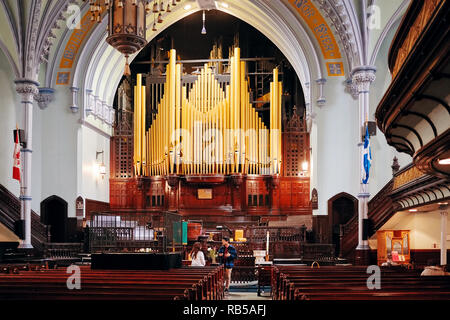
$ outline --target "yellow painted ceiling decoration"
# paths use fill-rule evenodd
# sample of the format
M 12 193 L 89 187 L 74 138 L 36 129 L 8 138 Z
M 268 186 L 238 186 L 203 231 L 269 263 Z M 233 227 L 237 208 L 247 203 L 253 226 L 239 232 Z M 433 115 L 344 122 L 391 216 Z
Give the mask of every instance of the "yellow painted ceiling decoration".
M 320 46 L 324 59 L 341 59 L 341 54 L 339 48 L 330 28 L 324 18 L 319 11 L 310 0 L 290 0 L 290 3 L 305 21 L 312 32 Z M 79 29 L 74 29 L 67 43 L 62 57 L 61 58 L 59 66 L 60 69 L 71 69 L 76 58 L 79 50 L 83 43 L 86 37 L 97 23 L 91 20 L 91 13 L 88 11 L 81 20 Z M 329 76 L 344 76 L 343 63 L 338 63 L 341 68 L 339 73 L 330 72 L 330 67 L 328 64 L 327 67 Z M 70 81 L 63 81 L 57 80 L 57 85 L 68 85 Z M 64 72 L 64 80 L 70 79 L 70 73 Z
M 314 6 L 310 0 L 290 0 L 291 4 L 305 21 L 310 29 L 313 33 L 320 46 L 322 52 L 325 59 L 341 59 L 341 54 L 339 48 L 335 39 L 328 25 L 323 17 L 320 13 L 318 9 Z
M 90 12 L 87 12 L 82 19 L 80 23 L 80 29 L 74 29 L 66 46 L 62 57 L 60 63 L 60 68 L 72 68 L 75 59 L 79 49 L 81 46 L 84 40 L 93 26 L 97 24 L 95 21 L 91 21 L 91 16 Z

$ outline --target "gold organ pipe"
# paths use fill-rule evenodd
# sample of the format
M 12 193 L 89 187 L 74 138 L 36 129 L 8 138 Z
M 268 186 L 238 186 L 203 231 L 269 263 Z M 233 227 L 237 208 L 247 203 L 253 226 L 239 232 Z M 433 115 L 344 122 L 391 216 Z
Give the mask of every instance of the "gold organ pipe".
M 231 123 L 232 111 L 230 107 L 231 92 L 230 91 L 231 85 L 227 85 L 226 90 L 227 96 L 225 100 L 225 113 L 226 117 L 225 126 L 225 133 L 226 139 L 225 150 L 226 154 L 225 156 L 226 158 L 225 173 L 228 174 L 232 172 L 231 169 L 232 156 L 233 156 L 231 149 L 230 143 L 231 138 L 230 137 Z
M 230 90 L 229 103 L 230 113 L 229 134 L 230 135 L 229 140 L 230 145 L 229 146 L 230 150 L 229 151 L 231 158 L 230 160 L 231 164 L 230 173 L 235 173 L 235 169 L 234 146 L 234 133 L 233 135 L 235 124 L 235 118 L 236 118 L 234 106 L 235 102 L 235 77 L 236 71 L 235 62 L 236 56 L 231 57 L 231 63 L 230 86 Z
M 133 144 L 134 150 L 133 154 L 134 174 L 137 175 L 137 97 L 137 88 L 135 85 L 134 90 L 134 98 L 135 96 L 134 103 L 133 123 L 133 135 L 134 133 L 133 140 Z
M 282 82 L 279 82 L 279 92 L 277 92 L 278 108 L 278 160 L 279 168 L 278 173 L 280 173 L 281 175 L 282 165 L 281 167 L 282 161 L 282 126 L 281 117 L 282 117 L 281 113 L 282 109 L 281 110 L 282 104 L 281 98 L 282 96 Z
M 219 172 L 219 163 L 220 159 L 219 154 L 219 141 L 220 139 L 218 135 L 219 135 L 220 130 L 219 126 L 220 110 L 220 106 L 218 100 L 218 83 L 216 83 L 215 78 L 213 73 L 212 77 L 214 85 L 214 102 L 215 110 L 214 138 L 215 145 L 214 152 L 214 161 L 215 159 L 214 168 L 214 173 L 218 174 Z
M 145 124 L 145 90 L 141 85 L 142 79 L 138 79 L 135 91 L 135 103 L 134 126 L 135 133 L 134 162 L 136 175 L 197 174 L 233 174 L 237 173 L 254 174 L 280 173 L 281 155 L 281 102 L 282 86 L 278 79 L 278 70 L 274 69 L 274 79 L 270 87 L 270 126 L 265 126 L 257 111 L 250 102 L 249 81 L 246 77 L 246 63 L 240 60 L 240 49 L 236 47 L 230 59 L 230 81 L 228 85 L 218 82 L 210 66 L 206 63 L 194 83 L 181 85 L 181 64 L 176 64 L 176 50 L 170 50 L 170 60 L 166 70 L 166 81 L 164 85 L 164 93 L 160 99 L 156 116 L 152 116 L 152 122 L 147 132 Z
M 141 138 L 142 115 L 141 112 L 141 91 L 142 75 L 138 73 L 137 78 L 137 83 L 136 87 L 137 97 L 136 96 L 137 102 L 137 175 L 140 176 L 141 174 L 141 165 L 142 161 L 141 152 L 142 151 Z
M 147 146 L 146 125 L 146 90 L 145 86 L 141 86 L 141 118 L 142 119 L 141 126 L 142 148 L 142 175 L 147 175 Z
M 169 130 L 168 135 L 169 143 L 169 147 L 170 173 L 173 174 L 174 172 L 176 152 L 175 148 L 176 140 L 175 136 L 176 124 L 176 104 L 177 106 L 176 97 L 176 51 L 173 49 L 170 50 L 169 69 L 168 71 L 169 77 L 168 85 L 169 89 L 169 99 L 168 103 L 169 111 Z
M 176 141 L 176 148 L 175 152 L 176 160 L 176 173 L 179 173 L 180 168 L 179 161 L 179 157 L 181 150 L 180 138 L 181 118 L 181 98 L 182 100 L 181 93 L 181 64 L 176 64 L 175 71 L 175 85 L 174 83 L 175 91 L 175 119 Z M 176 51 L 175 53 L 175 61 L 176 59 Z
M 274 106 L 273 87 L 274 87 L 273 83 L 274 82 L 270 83 L 270 174 L 274 174 L 274 168 L 273 170 L 274 164 L 273 165 L 274 148 L 274 138 L 273 134 L 274 126 Z
M 241 131 L 239 132 L 240 136 L 240 153 L 241 173 L 244 173 L 245 159 L 246 154 L 247 150 L 245 148 L 245 133 L 248 128 L 247 126 L 247 122 L 245 110 L 248 108 L 248 101 L 246 98 L 246 93 L 248 92 L 247 87 L 245 81 L 245 61 L 240 61 L 239 72 L 239 89 L 240 101 L 237 106 L 240 110 L 240 119 L 239 128 Z

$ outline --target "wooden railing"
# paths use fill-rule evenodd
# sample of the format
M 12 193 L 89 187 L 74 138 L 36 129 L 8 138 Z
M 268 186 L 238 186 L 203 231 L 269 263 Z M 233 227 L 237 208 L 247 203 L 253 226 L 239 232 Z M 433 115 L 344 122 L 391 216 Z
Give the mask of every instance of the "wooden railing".
M 44 256 L 47 258 L 73 258 L 78 257 L 79 254 L 83 252 L 83 243 L 45 243 L 44 250 Z
M 392 78 L 396 78 L 395 77 L 407 59 L 409 54 L 412 52 L 418 39 L 423 36 L 423 32 L 432 18 L 436 8 L 442 4 L 446 0 L 427 0 L 425 1 L 412 1 L 402 21 L 389 51 L 389 66 L 392 74 Z
M 18 198 L 8 190 L 4 186 L 0 185 L 0 223 L 4 224 L 7 228 L 14 232 L 14 222 L 20 219 L 20 202 Z M 47 240 L 47 231 L 45 226 L 40 221 L 40 217 L 33 210 L 31 213 L 31 241 L 33 246 L 36 251 L 43 252 L 43 245 Z

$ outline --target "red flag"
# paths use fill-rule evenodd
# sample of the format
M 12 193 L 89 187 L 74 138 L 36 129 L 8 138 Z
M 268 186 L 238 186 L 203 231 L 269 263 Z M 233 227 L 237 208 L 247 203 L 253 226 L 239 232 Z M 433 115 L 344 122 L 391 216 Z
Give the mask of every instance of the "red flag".
M 13 157 L 14 161 L 13 168 L 13 179 L 15 179 L 19 181 L 21 180 L 21 174 L 20 165 L 21 167 L 20 158 L 20 148 L 18 134 L 18 129 L 16 132 L 15 143 L 15 145 Z

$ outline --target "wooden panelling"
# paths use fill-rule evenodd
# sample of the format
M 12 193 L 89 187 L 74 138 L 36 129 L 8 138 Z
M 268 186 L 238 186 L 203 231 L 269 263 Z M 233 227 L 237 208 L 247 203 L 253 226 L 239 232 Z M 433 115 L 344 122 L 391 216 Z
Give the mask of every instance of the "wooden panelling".
M 280 179 L 280 210 L 298 210 L 305 209 L 310 210 L 310 193 L 309 178 L 297 178 L 293 177 L 291 178 L 285 177 Z
M 91 215 L 94 213 L 109 211 L 110 209 L 110 204 L 105 202 L 98 201 L 89 199 L 86 199 L 85 206 L 85 219 L 90 220 Z

